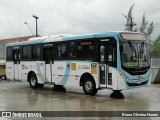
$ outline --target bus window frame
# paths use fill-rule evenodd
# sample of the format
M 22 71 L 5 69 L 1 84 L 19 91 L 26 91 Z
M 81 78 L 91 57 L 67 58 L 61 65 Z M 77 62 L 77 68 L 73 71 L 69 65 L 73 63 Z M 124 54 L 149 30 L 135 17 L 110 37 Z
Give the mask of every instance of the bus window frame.
M 85 39 L 79 40 L 77 40 L 76 43 L 76 49 L 77 49 L 76 53 L 77 57 L 76 55 L 77 60 L 88 60 L 95 61 L 96 59 L 96 49 L 95 51 L 96 45 L 96 38 L 90 38 L 92 39 L 87 39 L 83 40 Z M 84 58 L 80 57 L 82 58 L 78 57 L 79 52 L 78 54 L 78 43 L 83 42 L 88 42 L 89 41 L 93 42 L 93 48 L 94 46 L 93 51 L 93 57 L 91 58 Z

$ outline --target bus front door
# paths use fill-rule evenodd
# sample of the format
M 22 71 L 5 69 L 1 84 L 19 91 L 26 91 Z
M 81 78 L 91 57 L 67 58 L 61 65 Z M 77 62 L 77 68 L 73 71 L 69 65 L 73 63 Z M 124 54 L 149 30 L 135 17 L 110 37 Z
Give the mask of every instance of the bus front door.
M 19 80 L 19 73 L 20 59 L 20 50 L 13 50 L 13 54 L 14 68 L 14 80 Z
M 44 48 L 43 53 L 43 58 L 45 62 L 45 82 L 52 82 L 53 80 L 52 73 L 53 75 L 53 66 L 54 52 L 54 48 Z
M 100 80 L 99 82 L 100 88 L 105 88 L 103 87 L 111 88 L 112 86 L 112 67 L 114 66 L 115 56 L 115 52 L 116 54 L 114 44 L 110 43 L 105 44 L 107 43 L 103 44 L 101 44 L 99 48 L 100 50 L 100 58 L 99 56 L 100 62 Z

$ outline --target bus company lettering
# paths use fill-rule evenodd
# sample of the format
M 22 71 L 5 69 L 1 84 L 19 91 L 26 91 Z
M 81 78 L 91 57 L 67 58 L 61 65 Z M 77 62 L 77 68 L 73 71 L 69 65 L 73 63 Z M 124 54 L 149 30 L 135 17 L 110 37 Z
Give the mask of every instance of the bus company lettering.
M 59 66 L 58 65 L 57 70 L 61 70 L 61 71 L 65 68 L 63 66 Z
M 84 69 L 90 69 L 91 68 L 90 65 L 79 65 L 78 69 L 81 69 L 79 70 Z

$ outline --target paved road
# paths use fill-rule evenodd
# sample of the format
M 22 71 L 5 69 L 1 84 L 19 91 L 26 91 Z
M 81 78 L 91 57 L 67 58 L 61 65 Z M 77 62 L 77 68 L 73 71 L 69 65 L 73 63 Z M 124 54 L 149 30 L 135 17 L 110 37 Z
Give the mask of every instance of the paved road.
M 2 81 L 0 79 L 0 111 L 160 111 L 160 84 L 153 84 L 149 87 L 140 88 L 136 89 L 122 91 L 125 97 L 124 99 L 116 99 L 110 98 L 111 90 L 102 90 L 98 92 L 96 96 L 90 96 L 84 95 L 84 94 L 81 88 L 70 88 L 68 87 L 66 88 L 67 92 L 60 92 L 54 91 L 52 90 L 53 86 L 46 86 L 45 85 L 43 89 L 32 89 L 30 88 L 28 83 L 26 82 L 22 82 Z M 58 119 L 68 120 L 72 119 L 74 120 L 85 119 L 83 120 L 100 119 L 95 117 L 93 118 L 60 118 Z M 155 117 L 153 118 L 146 118 L 141 117 L 140 120 L 159 120 L 160 118 Z M 118 118 L 110 118 L 104 117 L 106 118 L 101 118 L 101 120 L 115 120 Z M 58 118 L 42 118 L 42 120 L 45 120 L 56 119 Z M 127 120 L 126 116 L 125 118 L 119 118 L 119 120 Z M 34 118 L 23 118 L 24 120 L 28 119 L 32 120 Z M 138 118 L 131 118 L 129 119 L 135 120 Z M 14 119 L 12 118 L 6 118 L 6 120 L 10 119 Z M 5 120 L 4 118 L 0 118 L 0 119 Z

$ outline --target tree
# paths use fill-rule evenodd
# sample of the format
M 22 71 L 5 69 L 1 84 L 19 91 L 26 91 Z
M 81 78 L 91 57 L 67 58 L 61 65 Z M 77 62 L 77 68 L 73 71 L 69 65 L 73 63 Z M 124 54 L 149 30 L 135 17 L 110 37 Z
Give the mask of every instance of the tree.
M 148 21 L 146 21 L 146 17 L 144 12 L 142 19 L 141 25 L 139 29 L 139 32 L 144 33 L 144 35 L 145 35 L 147 40 L 150 40 L 150 36 L 152 33 L 154 29 L 154 26 L 152 21 L 149 25 L 148 27 Z
M 159 35 L 153 45 L 153 49 L 151 53 L 151 56 L 154 58 L 160 58 L 160 35 Z
M 132 12 L 133 12 L 134 3 L 130 8 L 130 10 L 129 10 L 127 15 L 122 14 L 125 18 L 127 21 L 127 23 L 125 25 L 126 28 L 124 29 L 128 31 L 133 31 L 133 27 L 137 25 L 133 22 Z
M 141 25 L 139 29 L 140 32 L 146 34 L 146 30 L 145 32 L 148 22 L 146 20 L 145 14 L 144 12 L 142 19 Z
M 150 37 L 150 36 L 152 33 L 154 29 L 154 26 L 152 21 L 147 29 L 147 33 L 146 36 Z M 149 37 L 148 39 L 150 39 Z
M 130 31 L 138 32 L 138 31 L 142 33 L 144 33 L 145 36 L 147 40 L 150 40 L 150 36 L 152 33 L 154 29 L 154 26 L 152 21 L 149 25 L 148 27 L 148 21 L 146 21 L 146 19 L 145 12 L 143 15 L 141 25 L 138 29 L 138 27 L 133 29 L 134 25 L 135 27 L 136 25 L 133 21 L 134 16 L 133 18 L 132 14 L 134 6 L 134 3 L 130 8 L 127 15 L 122 14 L 125 18 L 126 19 L 125 30 Z

